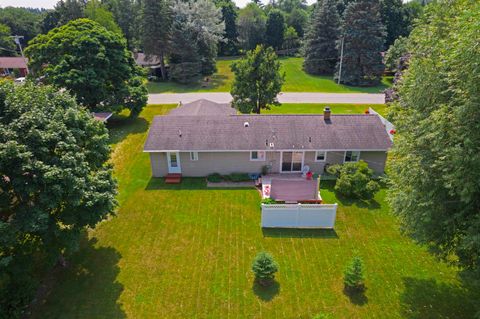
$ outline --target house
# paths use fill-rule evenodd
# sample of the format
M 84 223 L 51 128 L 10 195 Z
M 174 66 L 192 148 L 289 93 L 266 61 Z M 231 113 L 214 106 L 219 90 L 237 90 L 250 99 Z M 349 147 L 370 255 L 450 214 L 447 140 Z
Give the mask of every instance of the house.
M 161 76 L 161 70 L 160 57 L 155 55 L 147 55 L 143 53 L 138 52 L 134 52 L 133 55 L 135 61 L 138 66 L 148 69 L 150 75 L 157 76 Z
M 22 57 L 0 57 L 0 74 L 5 75 L 9 75 L 13 73 L 13 70 L 18 70 L 18 76 L 20 77 L 24 77 L 28 74 L 27 61 L 27 60 Z
M 155 178 L 172 174 L 181 174 L 185 176 L 205 176 L 213 173 L 228 174 L 234 172 L 259 173 L 265 165 L 270 173 L 290 173 L 301 172 L 308 166 L 310 171 L 322 174 L 328 165 L 363 160 L 377 173 L 383 173 L 388 152 L 392 143 L 378 115 L 373 114 L 333 115 L 328 107 L 323 114 L 293 115 L 239 115 L 227 104 L 218 104 L 204 99 L 187 104 L 181 105 L 164 116 L 156 116 L 153 121 L 143 150 L 150 155 L 152 174 Z

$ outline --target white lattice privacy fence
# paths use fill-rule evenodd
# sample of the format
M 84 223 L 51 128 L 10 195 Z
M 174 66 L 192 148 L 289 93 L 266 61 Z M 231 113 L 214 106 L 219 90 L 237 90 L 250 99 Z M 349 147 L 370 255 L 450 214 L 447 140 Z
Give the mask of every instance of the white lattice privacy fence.
M 261 222 L 262 227 L 269 228 L 333 228 L 335 223 L 337 207 L 337 204 L 261 204 L 262 213 Z

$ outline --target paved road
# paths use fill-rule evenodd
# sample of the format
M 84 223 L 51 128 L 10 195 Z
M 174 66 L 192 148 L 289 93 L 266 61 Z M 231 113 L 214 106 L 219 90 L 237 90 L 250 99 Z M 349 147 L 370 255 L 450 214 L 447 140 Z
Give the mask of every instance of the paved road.
M 385 99 L 384 94 L 352 93 L 296 93 L 288 92 L 279 94 L 279 101 L 282 103 L 333 103 L 360 104 L 385 104 Z M 203 93 L 173 93 L 149 94 L 148 104 L 177 104 L 178 102 L 187 103 L 200 99 L 208 99 L 220 103 L 227 103 L 231 101 L 232 98 L 229 92 L 214 92 L 210 93 L 207 92 Z

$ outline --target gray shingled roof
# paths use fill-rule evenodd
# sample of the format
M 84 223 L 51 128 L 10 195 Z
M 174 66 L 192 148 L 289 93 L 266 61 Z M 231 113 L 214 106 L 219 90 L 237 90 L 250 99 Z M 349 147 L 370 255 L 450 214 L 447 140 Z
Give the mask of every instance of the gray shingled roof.
M 173 150 L 185 151 L 228 150 L 288 150 L 294 149 L 325 150 L 388 150 L 392 144 L 384 127 L 377 115 L 331 115 L 331 122 L 324 121 L 323 115 L 311 115 L 242 115 L 220 116 L 156 116 L 153 121 L 144 148 L 145 152 Z M 248 127 L 244 126 L 245 121 L 249 123 Z M 268 146 L 272 141 L 273 147 Z
M 201 99 L 193 102 L 184 104 L 170 111 L 169 115 L 181 116 L 196 115 L 202 115 L 206 116 L 211 115 L 233 115 L 237 114 L 236 109 L 232 108 L 229 103 L 222 104 L 211 101 L 205 99 Z

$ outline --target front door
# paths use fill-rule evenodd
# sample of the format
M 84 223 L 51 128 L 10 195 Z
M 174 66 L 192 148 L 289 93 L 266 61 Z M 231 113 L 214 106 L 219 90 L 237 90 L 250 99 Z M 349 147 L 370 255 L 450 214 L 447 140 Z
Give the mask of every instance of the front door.
M 295 151 L 291 152 L 290 151 L 286 152 L 282 152 L 282 156 L 281 171 L 284 172 L 301 172 L 302 168 L 304 152 Z
M 168 152 L 167 155 L 168 168 L 168 172 L 172 174 L 177 174 L 181 173 L 180 159 L 179 152 Z

